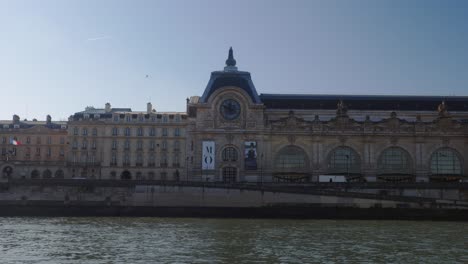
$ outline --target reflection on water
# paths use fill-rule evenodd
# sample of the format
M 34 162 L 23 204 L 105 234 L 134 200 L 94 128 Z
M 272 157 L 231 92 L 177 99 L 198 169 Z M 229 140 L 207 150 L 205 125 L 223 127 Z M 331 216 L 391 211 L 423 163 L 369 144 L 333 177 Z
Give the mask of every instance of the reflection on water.
M 30 218 L 0 218 L 0 263 L 200 263 L 393 263 L 468 263 L 468 224 L 460 222 L 367 221 L 233 219 L 134 218 Z

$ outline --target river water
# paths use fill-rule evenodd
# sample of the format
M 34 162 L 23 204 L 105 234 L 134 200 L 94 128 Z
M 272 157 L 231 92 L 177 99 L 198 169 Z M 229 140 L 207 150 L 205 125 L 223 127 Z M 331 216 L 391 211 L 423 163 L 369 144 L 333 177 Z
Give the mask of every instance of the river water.
M 468 263 L 468 223 L 459 222 L 401 221 L 292 220 L 248 219 L 200 219 L 178 218 L 50 218 L 18 217 L 20 218 L 0 218 L 0 263 Z

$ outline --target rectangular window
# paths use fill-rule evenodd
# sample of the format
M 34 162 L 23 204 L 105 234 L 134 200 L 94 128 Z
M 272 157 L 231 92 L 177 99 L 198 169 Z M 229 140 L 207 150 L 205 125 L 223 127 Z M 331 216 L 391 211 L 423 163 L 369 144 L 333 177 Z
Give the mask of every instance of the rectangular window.
M 155 147 L 155 142 L 154 141 L 150 141 L 150 146 L 149 147 L 150 151 L 154 151 Z
M 116 166 L 117 164 L 117 156 L 115 152 L 113 152 L 111 158 L 111 164 L 109 165 L 113 166 Z
M 150 136 L 155 136 L 156 134 L 156 129 L 154 128 L 150 128 Z
M 36 156 L 40 156 L 41 154 L 41 149 L 40 148 L 36 148 Z
M 126 140 L 124 144 L 124 148 L 125 150 L 129 150 L 130 148 L 130 144 L 129 140 Z
M 130 155 L 127 153 L 125 153 L 124 156 L 123 165 L 126 166 L 130 166 Z
M 167 128 L 163 128 L 162 131 L 162 136 L 167 136 L 168 134 L 168 129 Z
M 87 128 L 83 128 L 82 133 L 83 136 L 85 136 L 89 133 L 88 132 Z
M 26 143 L 29 144 L 31 143 L 31 138 L 28 136 L 26 140 Z
M 112 134 L 113 136 L 117 136 L 118 134 L 118 128 L 114 127 L 113 129 L 112 127 Z
M 137 143 L 137 150 L 142 150 L 143 148 L 143 144 L 141 140 L 140 139 Z
M 59 153 L 60 157 L 64 157 L 64 148 L 62 147 L 61 146 L 60 151 Z
M 175 128 L 174 133 L 174 134 L 176 137 L 180 136 L 180 128 Z
M 92 149 L 96 149 L 96 140 L 93 140 L 92 143 Z
M 65 140 L 64 137 L 60 137 L 60 144 L 65 144 Z
M 47 154 L 46 152 L 47 157 L 50 157 L 52 153 L 50 146 L 48 149 L 47 147 Z
M 74 135 L 78 135 L 79 134 L 79 130 L 78 127 L 74 127 L 73 132 Z
M 113 140 L 112 143 L 112 150 L 116 150 L 117 148 L 118 143 L 117 140 Z
M 120 121 L 119 120 L 119 116 L 118 115 L 114 115 L 113 117 L 113 121 L 116 122 Z
M 47 144 L 50 144 L 48 145 L 52 144 L 52 139 L 49 135 L 47 138 Z

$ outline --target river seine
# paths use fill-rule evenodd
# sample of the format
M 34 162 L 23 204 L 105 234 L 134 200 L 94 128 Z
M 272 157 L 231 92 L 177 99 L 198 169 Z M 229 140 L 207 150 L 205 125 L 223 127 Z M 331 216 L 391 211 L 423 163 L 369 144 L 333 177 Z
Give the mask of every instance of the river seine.
M 0 218 L 0 263 L 250 263 L 468 263 L 468 223 L 459 222 L 399 221 L 291 220 L 249 219 L 200 219 L 176 218 L 29 218 Z

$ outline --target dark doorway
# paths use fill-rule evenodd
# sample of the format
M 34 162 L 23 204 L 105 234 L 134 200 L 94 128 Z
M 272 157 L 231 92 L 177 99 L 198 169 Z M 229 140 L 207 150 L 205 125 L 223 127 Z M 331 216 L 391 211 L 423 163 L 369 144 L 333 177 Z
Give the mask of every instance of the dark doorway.
M 126 170 L 122 172 L 121 175 L 121 179 L 124 180 L 131 180 L 132 178 L 132 176 L 130 172 Z

